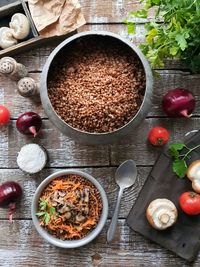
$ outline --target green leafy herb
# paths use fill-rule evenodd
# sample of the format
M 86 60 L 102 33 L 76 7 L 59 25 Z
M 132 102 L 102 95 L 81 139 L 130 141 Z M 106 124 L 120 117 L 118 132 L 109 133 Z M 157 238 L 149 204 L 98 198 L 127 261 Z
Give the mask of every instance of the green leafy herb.
M 190 69 L 195 73 L 200 73 L 200 30 L 199 32 L 200 24 L 200 0 L 188 0 L 184 1 L 178 0 L 147 0 L 144 6 L 144 8 L 138 11 L 130 11 L 128 19 L 124 22 L 127 24 L 128 32 L 132 34 L 135 32 L 135 24 L 133 21 L 133 17 L 142 18 L 146 18 L 149 10 L 153 7 L 155 10 L 154 20 L 145 24 L 146 32 L 146 43 L 141 45 L 140 47 L 150 62 L 153 67 L 161 67 L 164 65 L 163 61 L 167 58 L 172 58 L 181 59 L 185 61 Z M 144 0 L 139 1 L 144 3 Z
M 189 156 L 190 153 L 194 150 L 200 147 L 200 145 L 198 145 L 192 148 L 187 147 L 184 143 L 174 143 L 176 144 L 171 144 L 169 147 L 169 152 L 172 157 L 173 161 L 173 167 L 172 165 L 173 171 L 178 177 L 183 178 L 184 178 L 185 175 L 187 171 L 187 165 L 186 160 Z M 182 153 L 182 149 L 184 148 L 187 151 L 184 153 Z
M 39 204 L 40 210 L 46 210 L 48 205 L 48 202 L 44 199 L 40 198 Z
M 179 159 L 175 159 L 173 162 L 173 169 L 174 173 L 176 173 L 178 177 L 183 178 L 184 178 L 187 171 L 187 166 L 185 160 Z
M 49 223 L 50 219 L 50 215 L 47 211 L 44 216 L 44 221 L 46 225 Z
M 124 22 L 127 26 L 128 33 L 131 34 L 135 34 L 135 26 L 132 22 L 128 20 L 124 20 Z
M 47 200 L 40 198 L 39 203 L 39 212 L 36 213 L 36 216 L 40 217 L 44 217 L 42 218 L 46 226 L 48 224 L 50 220 L 52 215 L 55 215 L 56 211 L 56 209 L 54 207 L 50 206 L 49 205 Z

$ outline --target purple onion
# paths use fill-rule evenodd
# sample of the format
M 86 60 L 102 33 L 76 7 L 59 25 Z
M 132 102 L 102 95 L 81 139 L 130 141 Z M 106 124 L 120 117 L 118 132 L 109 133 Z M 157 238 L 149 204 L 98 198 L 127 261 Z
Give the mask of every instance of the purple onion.
M 170 117 L 186 117 L 188 118 L 192 116 L 192 113 L 195 107 L 195 99 L 193 94 L 189 91 L 185 89 L 181 88 L 175 88 L 175 89 L 168 91 L 168 92 L 163 98 L 162 104 L 164 112 Z

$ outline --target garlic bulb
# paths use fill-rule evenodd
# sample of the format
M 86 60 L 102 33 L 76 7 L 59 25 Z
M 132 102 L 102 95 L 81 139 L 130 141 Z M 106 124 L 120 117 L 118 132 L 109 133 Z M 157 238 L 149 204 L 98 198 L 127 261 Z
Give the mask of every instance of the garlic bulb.
M 21 40 L 25 38 L 29 35 L 30 29 L 30 23 L 28 19 L 24 14 L 20 13 L 17 13 L 12 16 L 11 21 L 9 24 L 10 28 L 12 29 L 12 33 L 15 38 L 19 40 Z
M 13 34 L 11 29 L 7 27 L 1 27 L 0 30 L 0 47 L 3 49 L 8 48 L 16 44 L 17 44 L 17 40 L 13 37 Z
M 197 160 L 193 162 L 189 165 L 187 172 L 187 176 L 192 182 L 192 187 L 195 192 L 200 193 L 200 160 Z
M 169 201 L 171 200 L 166 199 L 162 198 L 164 199 L 157 199 L 152 201 L 149 205 L 146 211 L 146 215 L 147 219 L 149 222 L 155 229 L 162 230 L 166 229 L 171 226 L 176 222 L 178 214 L 176 207 L 173 202 Z

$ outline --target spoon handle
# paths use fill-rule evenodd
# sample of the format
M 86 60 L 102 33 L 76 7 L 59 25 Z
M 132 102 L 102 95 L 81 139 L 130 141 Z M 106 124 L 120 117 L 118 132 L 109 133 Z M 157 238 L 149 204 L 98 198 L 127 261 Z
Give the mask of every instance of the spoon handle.
M 109 243 L 113 240 L 117 225 L 118 220 L 118 216 L 120 208 L 121 198 L 123 194 L 123 190 L 121 187 L 118 194 L 118 197 L 114 212 L 107 234 L 107 242 Z

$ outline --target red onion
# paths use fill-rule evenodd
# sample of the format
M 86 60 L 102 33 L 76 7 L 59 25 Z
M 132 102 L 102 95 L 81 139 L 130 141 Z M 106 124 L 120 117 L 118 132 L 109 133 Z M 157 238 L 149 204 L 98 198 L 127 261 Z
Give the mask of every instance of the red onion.
M 12 211 L 16 208 L 15 203 L 16 200 L 22 196 L 22 190 L 21 186 L 17 183 L 13 181 L 9 181 L 0 185 L 0 207 L 8 207 L 9 209 L 9 219 L 12 223 Z
M 185 89 L 181 88 L 175 88 L 175 89 L 168 91 L 168 93 L 163 97 L 162 106 L 163 104 L 163 109 L 168 116 L 171 117 L 186 117 L 188 118 L 192 116 L 191 112 L 192 113 L 195 107 L 195 99 L 192 93 L 189 91 Z
M 25 135 L 29 135 L 33 134 L 34 138 L 37 134 L 37 133 L 41 127 L 42 123 L 42 119 L 41 118 L 37 113 L 31 112 L 27 112 L 23 114 L 17 119 L 16 125 L 19 132 Z

